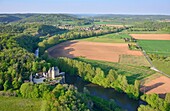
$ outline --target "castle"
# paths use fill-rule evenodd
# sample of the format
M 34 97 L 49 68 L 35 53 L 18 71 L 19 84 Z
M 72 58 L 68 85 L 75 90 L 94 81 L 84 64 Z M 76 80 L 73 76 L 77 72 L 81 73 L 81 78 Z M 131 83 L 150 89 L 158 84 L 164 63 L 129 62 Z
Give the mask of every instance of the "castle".
M 36 74 L 31 80 L 30 78 L 30 82 L 32 79 L 34 83 L 43 83 L 44 81 L 44 79 L 48 81 L 49 82 L 57 83 L 61 83 L 64 84 L 65 82 L 65 72 L 59 72 L 59 71 L 58 67 L 51 67 L 48 71 L 47 73 L 39 73 L 41 74 L 36 73 Z
M 44 74 L 44 77 L 54 79 L 58 76 L 60 75 L 58 67 L 53 67 L 49 69 L 48 72 L 48 74 L 47 72 L 45 76 Z

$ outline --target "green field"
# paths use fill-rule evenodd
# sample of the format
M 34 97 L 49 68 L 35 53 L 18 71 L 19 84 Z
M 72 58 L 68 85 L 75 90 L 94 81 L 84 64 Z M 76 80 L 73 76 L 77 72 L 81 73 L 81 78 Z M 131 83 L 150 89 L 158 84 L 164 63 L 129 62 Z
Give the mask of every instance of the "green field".
M 125 42 L 123 38 L 131 38 L 128 34 L 116 33 L 117 34 L 113 33 L 115 34 L 108 34 L 100 36 L 87 38 L 83 39 L 80 40 L 84 41 L 95 42 L 110 43 L 125 43 Z
M 149 54 L 157 54 L 163 56 L 170 56 L 170 40 L 139 40 L 138 42 L 141 47 Z M 170 63 L 169 61 L 154 59 L 152 61 L 154 66 L 161 71 L 169 75 L 170 75 Z
M 128 31 L 129 34 L 169 34 L 170 32 L 162 31 Z
M 41 107 L 41 105 L 42 101 L 37 99 L 25 99 L 18 97 L 8 97 L 0 96 L 0 111 L 40 111 Z
M 139 47 L 140 45 L 147 53 L 152 54 L 157 54 L 169 56 L 170 54 L 170 40 L 138 40 Z
M 130 26 L 134 24 L 132 23 L 122 23 L 121 21 L 101 21 L 99 22 L 94 22 L 94 24 L 99 25 L 124 25 L 125 24 L 127 27 L 127 25 Z
M 140 56 L 126 55 L 121 55 L 119 61 L 121 63 L 125 64 L 129 64 L 139 66 L 148 66 L 149 68 L 150 65 L 146 58 L 144 56 Z
M 128 82 L 130 83 L 134 83 L 134 82 L 136 79 L 141 80 L 155 73 L 155 72 L 147 67 L 138 66 L 134 65 L 131 65 L 119 63 L 108 62 L 95 60 L 91 60 L 83 58 L 76 58 L 76 60 L 78 60 L 88 63 L 92 64 L 95 67 L 99 67 L 105 71 L 105 73 L 108 73 L 109 70 L 112 69 L 116 70 L 118 73 L 123 75 L 127 76 Z
M 99 25 L 109 24 L 113 25 L 115 23 L 111 21 L 101 21 L 99 22 L 94 22 L 94 24 Z M 118 25 L 123 25 L 121 24 L 115 24 Z
M 152 61 L 155 67 L 168 75 L 170 75 L 170 61 L 162 61 L 158 60 L 154 60 Z

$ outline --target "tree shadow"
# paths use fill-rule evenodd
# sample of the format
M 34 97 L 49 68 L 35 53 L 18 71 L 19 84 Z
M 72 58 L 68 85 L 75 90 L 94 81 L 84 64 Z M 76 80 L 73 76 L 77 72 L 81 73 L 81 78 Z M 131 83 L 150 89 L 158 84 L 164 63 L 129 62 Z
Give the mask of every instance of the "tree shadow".
M 135 74 L 130 76 L 127 76 L 128 82 L 128 83 L 133 84 L 134 84 L 135 80 L 138 80 L 140 78 L 141 74 L 140 72 L 139 74 Z
M 64 57 L 73 58 L 77 57 L 73 54 L 70 53 L 76 50 L 75 49 L 70 47 L 71 45 L 76 43 L 79 41 L 65 41 L 67 42 L 63 42 L 55 46 L 48 50 L 49 55 L 55 58 L 60 57 Z
M 164 84 L 163 82 L 158 82 L 160 83 L 156 83 L 152 85 L 148 86 L 143 86 L 141 87 L 141 91 L 144 92 L 144 93 L 149 91 L 160 86 Z

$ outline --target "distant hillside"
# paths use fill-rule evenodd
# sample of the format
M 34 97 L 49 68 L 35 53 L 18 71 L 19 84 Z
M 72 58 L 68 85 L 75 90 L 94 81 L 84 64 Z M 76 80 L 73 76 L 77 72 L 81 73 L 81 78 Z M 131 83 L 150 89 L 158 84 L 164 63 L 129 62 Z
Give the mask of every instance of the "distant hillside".
M 39 23 L 49 25 L 57 25 L 55 26 L 62 25 L 77 25 L 79 26 L 84 25 L 99 24 L 111 24 L 130 25 L 134 25 L 135 23 L 139 23 L 148 21 L 153 22 L 157 21 L 162 22 L 169 22 L 170 20 L 170 15 L 128 15 L 110 14 L 0 14 L 0 23 L 9 23 L 13 22 L 22 23 Z
M 21 20 L 21 18 L 13 16 L 7 16 L 9 15 L 5 16 L 1 16 L 0 14 L 0 23 L 7 23 L 16 21 Z
M 92 18 L 94 18 L 98 19 L 96 18 L 101 19 L 107 19 L 111 18 L 109 19 L 122 18 L 128 18 L 131 19 L 129 18 L 133 19 L 148 20 L 163 20 L 170 19 L 170 15 L 128 15 L 124 14 L 126 15 L 120 14 L 97 14 L 92 16 L 94 17 Z
M 95 15 L 92 17 L 89 18 L 96 20 L 94 21 L 97 22 L 111 22 L 117 24 L 121 24 L 132 25 L 136 23 L 150 21 L 154 22 L 157 21 L 169 21 L 170 19 L 170 15 L 125 15 L 109 14 L 98 14 L 100 15 Z
M 15 22 L 28 17 L 32 16 L 32 14 L 0 14 L 0 23 L 6 23 Z
M 72 25 L 88 25 L 92 23 L 93 22 L 89 20 L 84 18 L 78 18 L 77 16 L 69 14 L 1 14 L 0 17 L 0 23 L 8 23 L 12 22 L 23 23 L 39 23 L 49 25 L 69 25 L 67 24 Z
M 53 23 L 53 25 L 57 23 L 59 23 L 63 21 L 67 21 L 65 22 L 70 21 L 78 20 L 78 19 L 72 16 L 63 14 L 36 14 L 28 18 L 23 19 L 19 22 L 23 23 L 27 22 L 32 23 L 38 22 L 39 23 L 49 24 L 52 25 Z

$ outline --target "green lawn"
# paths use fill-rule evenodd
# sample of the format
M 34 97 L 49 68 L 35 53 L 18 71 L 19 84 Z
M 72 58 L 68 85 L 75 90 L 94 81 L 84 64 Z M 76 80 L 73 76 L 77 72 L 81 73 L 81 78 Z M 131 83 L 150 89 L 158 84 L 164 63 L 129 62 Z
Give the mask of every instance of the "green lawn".
M 85 61 L 83 62 L 89 63 L 96 67 L 99 67 L 105 71 L 105 73 L 109 73 L 107 72 L 111 69 L 117 70 L 119 74 L 121 74 L 127 76 L 128 82 L 131 83 L 135 83 L 133 82 L 137 79 L 140 80 L 145 78 L 155 73 L 155 72 L 147 67 L 138 66 L 134 65 L 131 65 L 119 63 L 108 62 L 95 60 L 91 60 L 83 58 L 76 58 L 76 60 Z
M 0 111 L 40 111 L 41 107 L 41 105 L 42 101 L 37 99 L 26 99 L 18 97 L 8 97 L 0 96 Z
M 138 44 L 148 53 L 153 54 L 168 55 L 169 57 L 170 53 L 170 40 L 138 40 Z
M 118 33 L 114 34 L 116 33 L 112 34 L 108 34 L 100 36 L 88 38 L 82 39 L 80 40 L 84 41 L 95 42 L 110 43 L 125 43 L 124 39 L 122 38 L 131 38 L 128 34 Z

